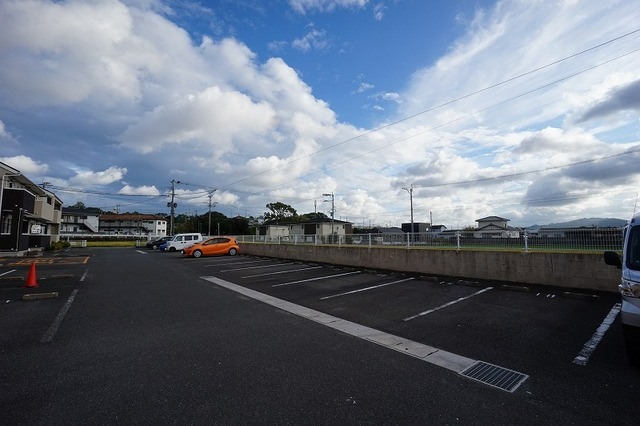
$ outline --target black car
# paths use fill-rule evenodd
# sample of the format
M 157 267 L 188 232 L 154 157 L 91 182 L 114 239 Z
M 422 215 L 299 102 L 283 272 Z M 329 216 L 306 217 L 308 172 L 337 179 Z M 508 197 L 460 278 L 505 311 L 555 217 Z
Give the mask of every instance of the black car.
M 159 248 L 159 246 L 173 238 L 174 237 L 168 236 L 164 236 L 166 237 L 158 238 L 160 239 L 151 240 L 146 243 L 146 247 L 151 249 L 155 249 Z

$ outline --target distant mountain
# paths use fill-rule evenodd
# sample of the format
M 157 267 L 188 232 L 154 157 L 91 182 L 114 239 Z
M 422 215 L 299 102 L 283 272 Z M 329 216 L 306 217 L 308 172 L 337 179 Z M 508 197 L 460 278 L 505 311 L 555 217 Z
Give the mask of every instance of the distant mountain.
M 566 228 L 589 227 L 620 227 L 624 226 L 629 222 L 627 220 L 612 218 L 584 218 L 571 221 L 558 223 L 552 223 L 545 225 L 534 225 L 526 228 L 534 231 L 535 230 L 541 228 Z

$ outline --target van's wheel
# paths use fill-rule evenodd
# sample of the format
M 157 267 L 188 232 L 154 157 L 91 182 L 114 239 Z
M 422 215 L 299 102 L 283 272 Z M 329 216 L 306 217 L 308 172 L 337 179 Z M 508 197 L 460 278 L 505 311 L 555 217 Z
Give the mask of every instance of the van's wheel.
M 175 252 L 176 250 L 176 248 L 174 247 L 170 247 L 169 250 L 171 252 Z
M 202 256 L 202 252 L 199 250 L 195 250 L 193 253 L 193 257 L 196 258 L 200 258 Z
M 235 248 L 231 248 L 229 251 L 229 255 L 231 256 L 235 256 L 237 254 L 237 250 Z

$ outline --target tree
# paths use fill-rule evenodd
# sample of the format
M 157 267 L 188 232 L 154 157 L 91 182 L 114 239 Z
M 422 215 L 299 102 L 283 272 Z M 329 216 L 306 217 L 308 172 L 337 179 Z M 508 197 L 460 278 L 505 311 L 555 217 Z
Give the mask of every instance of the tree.
M 299 216 L 301 222 L 315 221 L 319 220 L 328 219 L 328 217 L 325 213 L 319 212 L 310 212 L 312 213 L 307 213 Z
M 265 222 L 278 222 L 282 220 L 293 219 L 297 217 L 297 211 L 291 206 L 278 201 L 274 203 L 270 203 L 265 206 L 271 211 L 269 212 L 265 212 L 264 215 Z
M 70 208 L 85 209 L 85 204 L 80 201 L 79 201 L 74 204 L 75 205 L 70 206 Z

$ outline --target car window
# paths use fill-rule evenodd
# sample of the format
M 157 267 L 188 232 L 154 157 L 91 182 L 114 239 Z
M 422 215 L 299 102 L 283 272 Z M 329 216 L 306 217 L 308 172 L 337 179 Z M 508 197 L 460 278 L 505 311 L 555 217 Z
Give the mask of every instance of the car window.
M 640 226 L 635 226 L 631 228 L 629 237 L 628 241 L 627 256 L 627 266 L 631 269 L 640 270 Z

